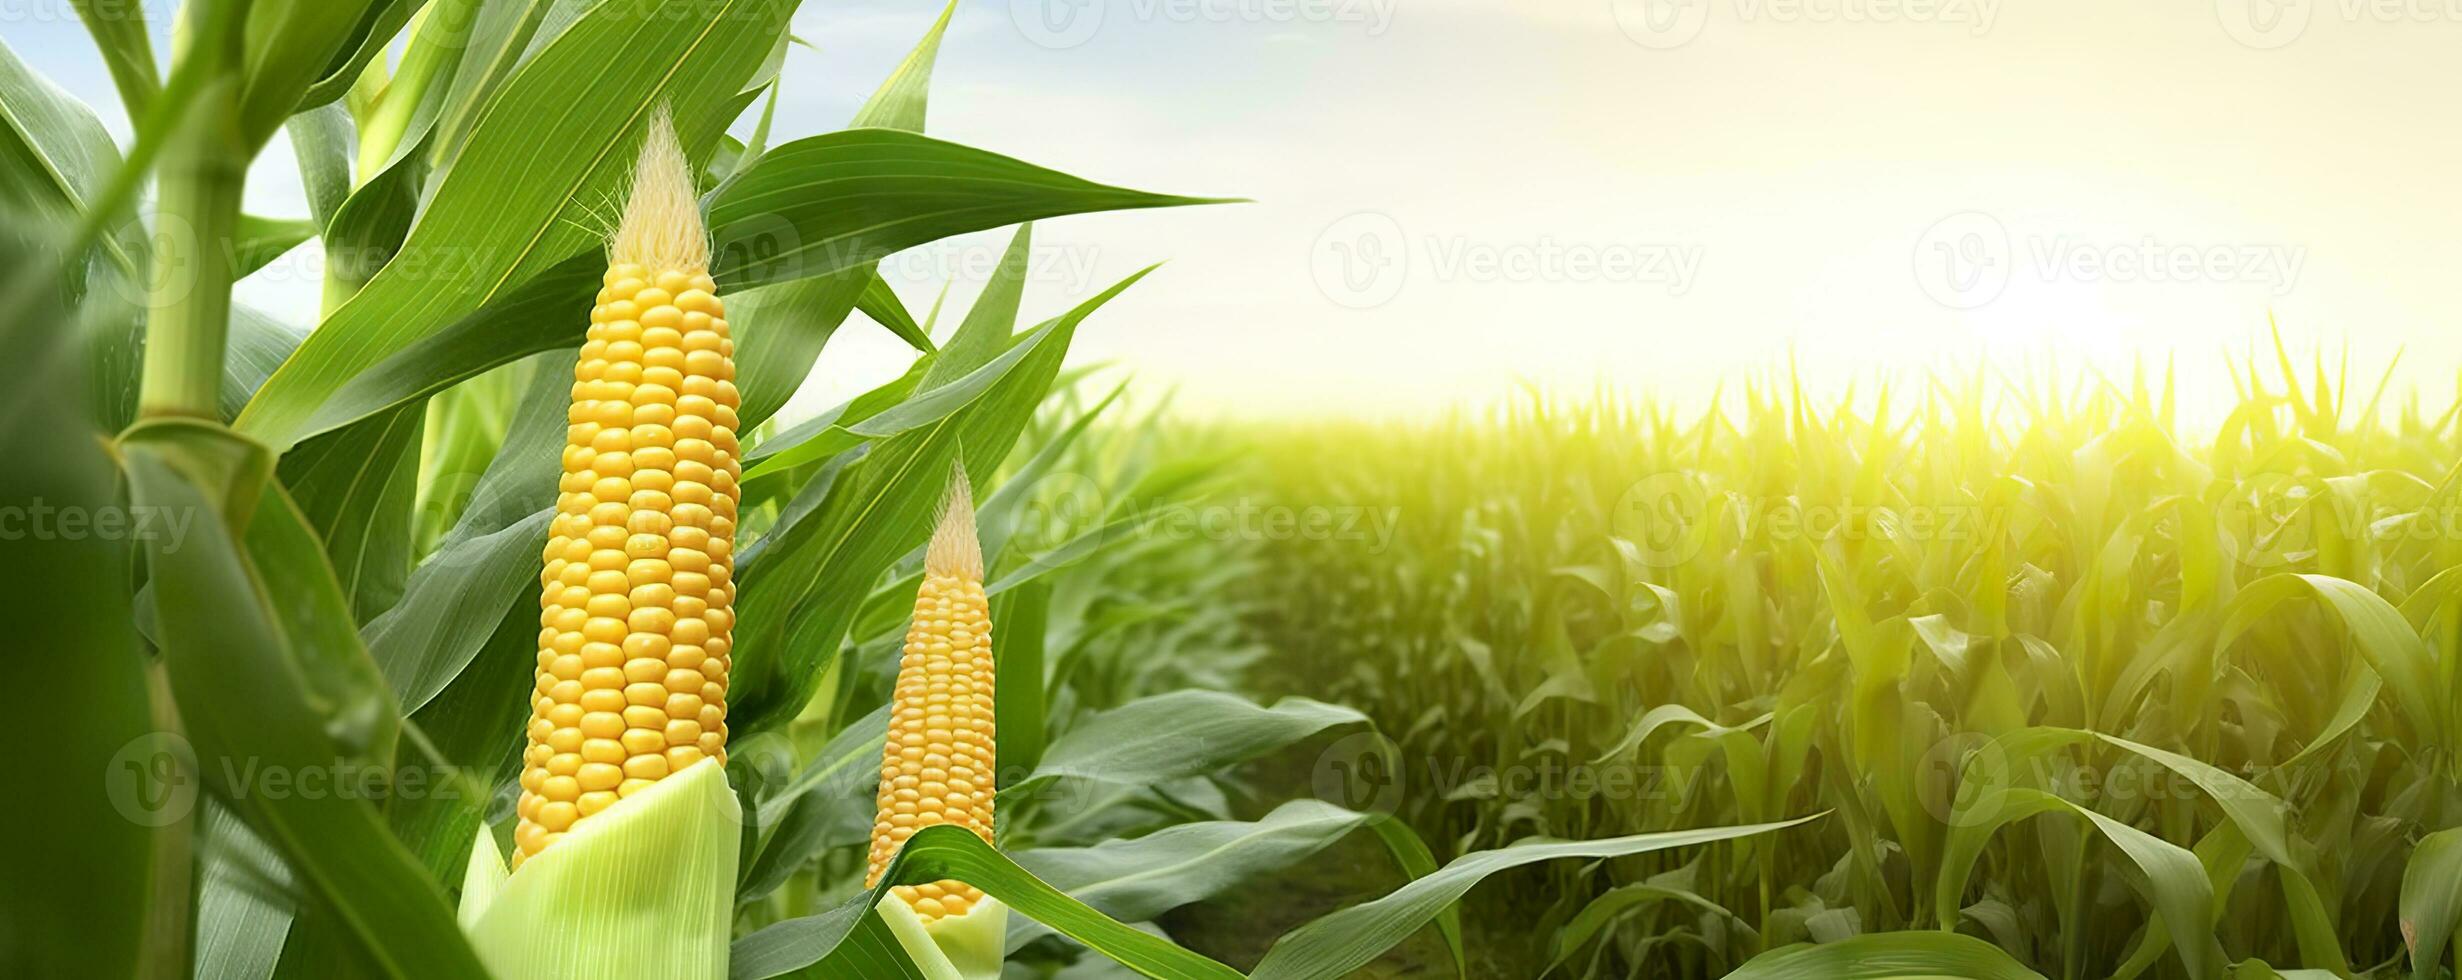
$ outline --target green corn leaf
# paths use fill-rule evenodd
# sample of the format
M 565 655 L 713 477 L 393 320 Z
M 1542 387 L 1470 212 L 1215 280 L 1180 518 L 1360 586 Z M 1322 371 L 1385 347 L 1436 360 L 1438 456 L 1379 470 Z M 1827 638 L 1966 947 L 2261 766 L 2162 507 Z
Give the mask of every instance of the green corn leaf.
M 336 916 L 353 943 L 387 974 L 402 977 L 481 977 L 478 961 L 455 927 L 441 891 L 388 832 L 371 801 L 354 794 L 273 792 L 256 784 L 259 772 L 303 781 L 341 765 L 390 769 L 397 718 L 391 697 L 351 631 L 348 609 L 313 532 L 268 477 L 265 452 L 212 425 L 160 420 L 140 427 L 122 439 L 121 455 L 135 499 L 146 506 L 195 517 L 194 530 L 176 547 L 165 541 L 148 544 L 157 619 L 171 685 L 208 790 L 234 807 Z M 244 538 L 229 531 L 233 522 L 245 522 Z
M 245 276 L 259 269 L 318 234 L 316 224 L 307 220 L 266 218 L 252 215 L 241 215 L 238 237 L 232 244 L 231 261 L 235 276 Z
M 1777 823 L 1663 832 L 1589 841 L 1532 840 L 1504 848 L 1467 854 L 1383 897 L 1320 918 L 1278 940 L 1252 974 L 1259 980 L 1330 980 L 1367 964 L 1456 902 L 1477 883 L 1498 872 L 1543 861 L 1570 858 L 1608 858 L 1741 838 L 1790 828 L 1818 819 L 1817 815 Z
M 1075 308 L 1019 347 L 1028 351 L 979 394 L 960 399 L 964 407 L 939 420 L 888 436 L 841 478 L 808 518 L 772 530 L 757 564 L 748 560 L 738 601 L 739 620 L 730 692 L 730 722 L 746 733 L 785 722 L 806 703 L 873 583 L 897 558 L 925 540 L 939 488 L 953 462 L 962 458 L 968 472 L 995 472 L 1049 391 L 1079 322 L 1146 274 L 1141 271 Z M 963 381 L 915 399 L 941 398 L 965 385 Z
M 294 115 L 285 125 L 315 228 L 330 231 L 334 215 L 351 194 L 355 131 L 347 110 L 337 104 L 329 104 Z
M 471 491 L 471 500 L 439 549 L 408 576 L 401 600 L 365 626 L 366 641 L 406 711 L 418 710 L 456 678 L 489 637 L 518 592 L 536 587 L 537 567 L 552 510 L 570 388 L 569 372 L 551 356 L 542 356 L 497 455 Z
M 2221 953 L 2208 925 L 2214 921 L 2214 893 L 2200 861 L 2187 850 L 2086 807 L 2042 791 L 2020 788 L 1984 790 L 1963 802 L 1950 821 L 1951 830 L 1935 900 L 1950 905 L 1961 891 L 1974 856 L 1994 833 L 2011 822 L 2048 813 L 2064 812 L 2084 817 L 2128 859 L 2147 898 L 2169 928 L 2182 962 L 2192 976 L 2206 976 L 2222 967 Z M 1944 922 L 1956 922 L 1954 908 Z
M 1728 976 L 1733 980 L 1927 980 L 1953 977 L 1968 980 L 2045 980 L 1994 946 L 1972 937 L 1947 933 L 1892 933 L 1858 936 L 1831 943 L 1783 947 L 1756 957 Z
M 998 720 L 1000 736 L 996 743 L 995 773 L 1033 772 L 1044 754 L 1047 738 L 1045 648 L 1051 596 L 1049 588 L 1030 587 L 990 598 L 990 619 L 999 633 L 995 658 L 994 717 Z
M 7 906 L 9 940 L 0 943 L 0 973 L 14 977 L 145 976 L 151 964 L 188 962 L 191 833 L 197 789 L 192 759 L 183 764 L 177 728 L 149 682 L 149 660 L 131 624 L 129 549 L 114 542 L 27 533 L 28 519 L 15 514 L 0 571 L 0 611 L 12 625 L 12 645 L 33 655 L 22 659 L 23 690 L 43 693 L 20 703 L 20 722 L 44 733 L 44 750 L 23 756 L 14 788 L 24 799 L 0 810 L 0 831 L 23 843 L 0 880 L 0 905 Z M 101 434 L 83 410 L 84 367 L 69 344 L 61 302 L 47 294 L 27 305 L 0 312 L 0 339 L 11 355 L 0 367 L 0 451 L 19 464 L 0 468 L 0 499 L 16 510 L 34 501 L 69 512 L 108 514 L 120 503 Z M 28 223 L 0 235 L 0 267 L 32 261 L 45 226 Z
M 161 87 L 142 5 L 98 2 L 94 0 L 74 0 L 74 5 L 101 53 L 129 118 L 142 118 Z
M 801 140 L 775 149 L 711 205 L 710 216 L 722 268 L 734 256 L 792 254 L 792 275 L 782 259 L 760 264 L 771 276 L 717 272 L 727 302 L 770 293 L 753 287 L 819 277 L 793 303 L 817 311 L 797 319 L 833 329 L 867 289 L 869 264 L 893 252 L 955 235 L 1059 214 L 1204 202 L 1101 187 L 980 151 L 891 130 L 861 130 Z M 313 374 L 331 393 L 326 402 L 299 409 L 296 421 L 282 422 L 288 383 L 279 373 L 243 417 L 243 426 L 263 437 L 303 438 L 428 394 L 527 354 L 579 344 L 604 258 L 576 250 L 530 277 L 423 329 L 415 312 L 363 327 L 348 306 L 317 334 L 341 331 L 371 338 L 353 351 L 383 346 L 384 354 L 331 381 L 339 370 Z M 729 319 L 747 324 L 745 369 L 796 377 L 818 348 L 812 329 L 772 332 L 779 341 L 801 336 L 800 351 L 755 354 L 774 342 L 759 333 L 759 322 L 731 306 Z M 325 353 L 314 339 L 283 372 L 295 375 L 348 351 Z M 476 254 L 459 250 L 405 253 L 436 261 Z
M 998 356 L 1014 331 L 1032 251 L 1032 223 L 1020 225 L 997 268 L 954 333 L 927 370 L 917 389 L 926 392 L 967 374 Z
M 2440 974 L 2462 928 L 2462 829 L 2448 829 L 2427 835 L 2414 847 L 2403 874 L 2399 903 L 2400 923 L 2413 980 L 2432 980 Z
M 920 353 L 932 353 L 935 349 L 931 341 L 891 288 L 874 272 L 858 302 L 858 308 L 868 317 L 889 330 Z
M 276 472 L 323 541 L 345 594 L 349 596 L 353 623 L 363 623 L 392 606 L 402 594 L 413 559 L 415 502 L 425 416 L 423 405 L 396 409 L 299 444 L 281 458 Z
M 338 98 L 358 76 L 358 69 L 383 49 L 419 4 L 413 0 L 260 0 L 248 6 L 242 66 L 244 81 L 240 119 L 241 135 L 249 146 L 260 146 L 296 111 Z
M 876 888 L 835 910 L 815 916 L 784 921 L 736 941 L 729 970 L 730 980 L 749 980 L 786 975 L 831 957 L 895 885 L 955 879 L 971 884 L 1009 908 L 1140 973 L 1161 980 L 1239 980 L 1241 973 L 1108 917 L 1031 874 L 962 827 L 935 824 L 916 833 L 900 850 Z
M 762 0 L 730 0 L 678 9 L 676 16 L 639 17 L 636 5 L 612 0 L 588 8 L 506 81 L 443 181 L 434 189 L 398 256 L 334 313 L 256 395 L 239 426 L 280 452 L 311 432 L 302 427 L 345 382 L 459 318 L 481 308 L 578 254 L 595 251 L 603 234 L 588 216 L 620 187 L 653 108 L 669 105 L 687 152 L 712 146 L 725 121 L 709 110 L 735 95 L 782 29 L 789 5 Z M 588 306 L 582 302 L 569 315 L 577 331 Z M 512 358 L 542 348 L 513 349 Z
M 1368 725 L 1368 718 L 1352 709 L 1291 696 L 1264 708 L 1239 697 L 1210 691 L 1182 690 L 1137 700 L 1077 723 L 1052 742 L 1032 776 L 1001 791 L 1003 795 L 1026 796 L 1047 780 L 1087 780 L 1124 785 L 1146 785 L 1205 773 L 1287 747 L 1336 728 Z
M 33 216 L 61 222 L 83 217 L 103 194 L 106 182 L 121 165 L 121 155 L 107 132 L 88 108 L 28 67 L 6 43 L 0 43 L 0 203 L 32 212 Z M 111 223 L 124 226 L 120 233 L 99 237 L 104 253 L 133 281 L 141 281 L 135 244 L 125 239 L 144 237 L 135 229 L 133 210 L 107 217 Z
M 848 407 L 861 409 L 831 415 L 824 426 L 804 426 L 770 443 L 787 442 L 746 470 L 745 483 L 773 477 L 836 455 L 865 442 L 903 435 L 948 420 L 1033 363 L 1051 356 L 1050 346 L 1065 345 L 1072 337 L 1075 324 L 1116 293 L 1116 289 L 1081 306 L 1067 321 L 1049 321 L 1013 344 L 1000 355 L 957 380 L 926 393 L 919 384 L 896 383 L 903 400 L 886 406 L 869 400 Z
M 753 901 L 769 896 L 808 861 L 829 847 L 861 843 L 869 839 L 876 787 L 887 733 L 888 705 L 884 705 L 835 733 L 784 788 L 770 795 L 761 803 L 761 826 L 770 829 L 738 892 L 739 901 Z
M 1256 821 L 1209 821 L 1178 824 L 1135 839 L 1105 841 L 1091 846 L 1027 849 L 1012 856 L 1021 867 L 1105 914 L 1127 922 L 1147 921 L 1181 906 L 1211 898 L 1243 882 L 1293 866 L 1379 818 L 1376 814 L 1348 810 L 1314 800 L 1296 800 L 1284 803 Z
M 709 206 L 709 222 L 719 247 L 713 275 L 738 288 L 842 271 L 867 264 L 898 250 L 895 241 L 926 242 L 953 234 L 1067 214 L 1222 203 L 1226 200 L 1154 194 L 1092 183 L 995 154 L 896 130 L 854 129 L 794 141 L 775 148 L 726 187 Z
M 1687 889 L 1664 885 L 1637 883 L 1616 887 L 1593 899 L 1555 933 L 1552 941 L 1554 952 L 1549 967 L 1550 971 L 1563 967 L 1580 948 L 1619 917 L 1631 911 L 1664 902 L 1682 903 L 1727 919 L 1734 920 L 1739 930 L 1749 933 L 1750 929 L 1725 908 Z

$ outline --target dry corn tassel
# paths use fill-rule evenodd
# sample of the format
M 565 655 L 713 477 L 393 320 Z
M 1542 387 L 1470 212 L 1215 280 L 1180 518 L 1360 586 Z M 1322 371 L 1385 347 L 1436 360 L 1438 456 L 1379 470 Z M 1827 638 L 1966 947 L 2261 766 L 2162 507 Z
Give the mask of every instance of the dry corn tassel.
M 539 654 L 510 872 L 483 826 L 466 880 L 462 918 L 483 960 L 500 980 L 611 976 L 717 980 L 725 976 L 742 816 L 724 773 L 726 692 L 732 621 L 732 545 L 739 476 L 731 341 L 708 269 L 709 249 L 688 165 L 663 112 L 644 145 L 576 372 L 558 510 L 544 556 Z
M 988 843 L 994 842 L 996 775 L 992 630 L 971 496 L 963 470 L 955 472 L 944 509 L 926 553 L 924 574 L 900 662 L 877 799 L 878 807 L 866 878 L 867 887 L 876 886 L 905 841 L 924 827 L 946 823 L 966 828 Z M 909 953 L 930 977 L 998 977 L 1006 927 L 1006 907 L 961 881 L 893 886 L 878 909 Z

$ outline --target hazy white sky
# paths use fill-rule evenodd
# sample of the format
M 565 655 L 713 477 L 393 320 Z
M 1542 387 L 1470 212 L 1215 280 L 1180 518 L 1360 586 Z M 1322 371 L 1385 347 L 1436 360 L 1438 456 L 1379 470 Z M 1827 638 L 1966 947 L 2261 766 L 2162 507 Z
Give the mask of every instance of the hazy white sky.
M 2453 289 L 2462 140 L 2451 96 L 2453 52 L 2462 50 L 2461 0 L 1111 0 L 965 0 L 939 61 L 932 132 L 1105 182 L 1163 191 L 1256 198 L 1256 204 L 1062 219 L 1043 224 L 1027 316 L 1048 315 L 1149 262 L 1170 263 L 1087 325 L 1079 357 L 1125 363 L 1149 390 L 1177 386 L 1183 405 L 1203 412 L 1396 414 L 1508 395 L 1520 379 L 1585 390 L 1596 382 L 1697 401 L 1722 377 L 1767 370 L 1793 352 L 1819 388 L 1875 373 L 2042 355 L 2112 364 L 2175 355 L 2194 393 L 2229 389 L 2220 355 L 2260 339 L 2270 311 L 2297 344 L 2351 345 L 2356 376 L 2406 349 L 2402 379 L 2443 400 L 2462 360 Z M 938 13 L 935 0 L 809 1 L 796 24 L 821 50 L 792 53 L 778 129 L 791 137 L 836 128 Z M 126 132 L 98 59 L 74 22 L 29 15 L 67 0 L 0 0 L 0 37 Z M 1001 231 L 891 259 L 887 273 L 918 314 L 948 281 L 954 309 L 972 296 L 1007 238 Z M 801 407 L 825 405 L 898 369 L 907 352 L 861 323 L 834 340 Z M 243 298 L 303 322 L 315 308 L 315 256 L 301 254 L 243 286 Z M 252 210 L 304 214 L 287 147 L 275 146 L 254 173 Z

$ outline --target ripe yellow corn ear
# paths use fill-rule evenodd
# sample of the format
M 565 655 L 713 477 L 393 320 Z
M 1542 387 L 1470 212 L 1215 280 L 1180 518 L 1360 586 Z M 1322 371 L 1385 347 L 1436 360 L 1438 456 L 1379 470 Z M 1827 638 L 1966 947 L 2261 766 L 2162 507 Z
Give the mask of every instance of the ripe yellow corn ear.
M 733 618 L 732 545 L 738 497 L 736 394 L 727 327 L 707 266 L 708 248 L 687 164 L 664 113 L 652 125 L 576 370 L 561 493 L 542 574 L 542 630 L 510 871 L 482 826 L 465 880 L 461 919 L 483 961 L 498 980 L 566 980 L 577 977 L 657 977 L 669 980 L 723 980 L 726 974 L 743 819 L 725 775 L 725 699 Z
M 967 828 L 988 843 L 994 842 L 996 771 L 992 630 L 971 495 L 962 469 L 953 474 L 950 491 L 926 555 L 924 574 L 900 662 L 877 800 L 878 807 L 865 885 L 876 886 L 903 844 L 923 827 L 947 823 Z M 937 975 L 944 966 L 965 977 L 999 973 L 1006 909 L 966 883 L 950 880 L 893 887 L 879 910 L 914 958 Z
M 724 762 L 734 591 L 731 571 L 740 471 L 732 340 L 708 269 L 708 247 L 687 163 L 663 114 L 645 147 L 575 372 L 557 512 L 544 555 L 536 687 L 522 774 L 513 868 L 542 852 L 579 824 L 705 758 Z

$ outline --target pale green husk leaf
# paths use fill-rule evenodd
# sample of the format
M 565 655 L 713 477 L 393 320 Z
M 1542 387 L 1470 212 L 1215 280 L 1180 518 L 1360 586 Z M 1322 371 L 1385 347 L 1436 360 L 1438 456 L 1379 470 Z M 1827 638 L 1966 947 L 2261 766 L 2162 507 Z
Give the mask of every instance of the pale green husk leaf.
M 929 980 L 996 980 L 1001 975 L 1009 909 L 997 900 L 986 897 L 963 915 L 948 917 L 926 924 L 903 898 L 890 891 L 875 908 L 915 964 Z
M 554 845 L 506 876 L 492 840 L 483 832 L 474 852 L 461 915 L 480 957 L 497 980 L 563 980 L 575 977 L 656 977 L 665 980 L 722 980 L 726 976 L 731 913 L 742 825 L 739 805 L 719 764 L 705 759 L 583 822 Z

